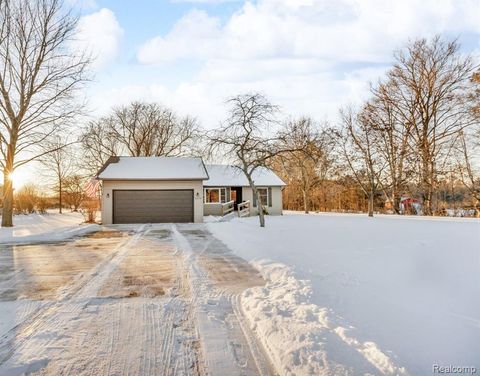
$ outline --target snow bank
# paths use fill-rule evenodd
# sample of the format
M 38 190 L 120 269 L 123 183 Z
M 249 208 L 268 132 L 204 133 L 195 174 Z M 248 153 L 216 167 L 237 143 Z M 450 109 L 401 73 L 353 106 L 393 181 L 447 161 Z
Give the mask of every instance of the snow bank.
M 305 215 L 291 214 L 266 218 L 266 228 L 260 228 L 256 217 L 235 219 L 229 222 L 208 223 L 208 229 L 240 256 L 254 263 L 267 279 L 266 287 L 251 289 L 244 298 L 245 313 L 282 374 L 296 373 L 309 374 L 308 359 L 320 374 L 350 373 L 395 374 L 405 371 L 413 375 L 431 374 L 433 365 L 459 365 L 480 368 L 478 352 L 480 345 L 480 279 L 480 223 L 477 219 L 380 216 L 369 218 L 364 215 L 332 214 Z M 274 261 L 259 263 L 260 258 Z M 301 318 L 310 317 L 311 321 Z
M 347 336 L 348 329 L 336 325 L 339 318 L 333 317 L 333 313 L 310 302 L 312 287 L 310 281 L 297 279 L 292 269 L 282 264 L 264 260 L 251 262 L 261 273 L 267 282 L 264 287 L 257 287 L 246 290 L 242 295 L 241 300 L 243 309 L 252 329 L 261 341 L 275 366 L 276 371 L 281 375 L 346 375 L 354 373 L 353 369 L 357 370 L 371 371 L 372 366 L 386 375 L 406 375 L 405 369 L 395 365 L 393 361 L 372 342 L 361 343 L 356 339 Z M 337 336 L 345 342 L 347 348 L 340 351 L 344 353 L 351 353 L 350 347 L 358 351 L 365 359 L 357 360 L 354 368 L 352 362 L 356 357 L 352 357 L 346 362 L 342 363 L 338 356 L 329 353 L 329 347 L 334 341 L 339 352 L 342 345 L 335 336 Z
M 62 214 L 56 213 L 48 213 L 46 214 L 15 215 L 13 219 L 14 223 L 14 227 L 8 228 L 0 228 L 0 243 L 21 243 L 51 241 L 57 241 L 69 238 L 74 236 L 84 234 L 96 230 L 99 226 L 95 224 L 85 224 L 83 217 L 80 213 L 66 213 Z

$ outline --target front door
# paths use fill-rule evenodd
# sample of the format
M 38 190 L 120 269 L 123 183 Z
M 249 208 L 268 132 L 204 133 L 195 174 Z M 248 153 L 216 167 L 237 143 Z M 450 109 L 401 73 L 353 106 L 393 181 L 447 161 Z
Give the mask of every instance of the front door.
M 242 202 L 242 187 L 231 187 L 231 200 L 235 201 L 234 202 L 234 210 L 238 210 L 238 204 Z

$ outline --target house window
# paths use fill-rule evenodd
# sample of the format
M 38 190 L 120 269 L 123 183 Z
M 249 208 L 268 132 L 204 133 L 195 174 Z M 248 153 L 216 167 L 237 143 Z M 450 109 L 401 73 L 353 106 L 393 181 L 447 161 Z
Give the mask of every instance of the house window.
M 269 198 L 268 192 L 268 188 L 257 188 L 258 194 L 259 197 L 263 206 L 265 207 L 270 205 L 268 198 Z
M 205 189 L 204 190 L 204 202 L 207 203 L 225 203 L 226 201 L 226 188 L 207 188 Z

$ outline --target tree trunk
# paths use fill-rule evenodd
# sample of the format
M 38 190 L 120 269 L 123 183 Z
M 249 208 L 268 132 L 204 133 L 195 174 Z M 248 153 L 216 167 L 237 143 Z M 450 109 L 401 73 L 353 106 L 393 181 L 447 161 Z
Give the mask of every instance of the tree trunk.
M 433 215 L 432 210 L 432 193 L 430 187 L 429 189 L 428 187 L 427 192 L 424 193 L 423 198 L 423 214 L 429 216 Z
M 395 194 L 393 197 L 394 212 L 397 214 L 399 214 L 401 213 L 400 208 L 400 199 L 399 195 Z
M 305 214 L 307 214 L 309 213 L 309 209 L 308 196 L 306 190 L 303 190 L 303 198 L 304 210 Z
M 62 188 L 63 190 L 62 184 L 62 180 L 60 177 L 59 182 L 59 213 L 62 214 Z
M 424 145 L 422 168 L 423 169 L 422 174 L 423 196 L 423 215 L 429 216 L 433 215 L 432 206 L 433 188 L 434 176 L 434 172 L 433 165 L 430 159 L 428 152 L 428 147 Z
M 263 206 L 262 201 L 260 197 L 257 192 L 257 188 L 256 186 L 253 192 L 254 198 L 255 200 L 256 198 L 258 210 L 258 217 L 260 220 L 260 227 L 265 227 L 265 214 L 263 211 Z
M 259 215 L 260 227 L 265 227 L 265 221 L 263 205 L 260 197 L 258 194 L 257 188 L 253 185 L 252 187 L 254 196 L 256 197 L 256 199 Z
M 259 214 L 260 227 L 265 227 L 265 222 L 263 206 L 256 187 L 251 178 L 251 177 L 246 170 L 243 170 L 245 174 L 246 175 L 253 193 L 253 197 L 256 198 L 257 205 Z
M 475 211 L 475 214 L 476 218 L 480 218 L 480 199 L 479 199 L 475 197 L 474 200 L 473 206 Z
M 265 218 L 264 213 L 263 206 L 260 199 L 257 194 L 257 202 L 259 213 L 260 227 L 265 227 Z
M 2 223 L 2 227 L 13 227 L 13 185 L 12 181 L 9 176 L 13 168 L 7 166 L 3 171 L 4 176 L 3 197 Z
M 369 217 L 373 217 L 374 213 L 373 206 L 374 208 L 374 192 L 372 191 L 371 190 L 369 194 L 368 207 L 368 215 Z

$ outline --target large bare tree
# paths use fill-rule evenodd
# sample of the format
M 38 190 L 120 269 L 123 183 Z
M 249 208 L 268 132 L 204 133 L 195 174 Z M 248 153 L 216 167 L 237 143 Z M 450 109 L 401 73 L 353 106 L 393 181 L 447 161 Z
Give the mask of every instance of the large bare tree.
M 13 207 L 13 189 L 10 175 L 15 169 L 40 157 L 51 151 L 42 148 L 42 144 L 54 134 L 60 126 L 66 124 L 78 114 L 83 103 L 75 100 L 75 95 L 87 78 L 85 73 L 89 60 L 84 56 L 75 55 L 69 48 L 69 43 L 74 37 L 77 19 L 73 17 L 61 0 L 23 0 L 9 1 L 1 0 L 0 5 L 0 164 L 4 179 L 2 226 L 9 227 L 13 225 L 12 217 Z
M 471 107 L 468 102 L 468 97 L 474 66 L 471 57 L 463 57 L 459 50 L 459 45 L 456 41 L 446 42 L 437 36 L 431 40 L 421 39 L 409 43 L 406 47 L 395 54 L 395 64 L 388 74 L 389 81 L 398 93 L 395 104 L 399 114 L 402 114 L 403 121 L 411 130 L 412 144 L 418 157 L 419 179 L 423 197 L 424 213 L 431 216 L 434 211 L 432 201 L 438 178 L 439 170 L 444 163 L 444 158 L 448 157 L 454 141 L 460 131 L 472 125 L 474 121 L 472 115 Z
M 133 102 L 126 106 L 115 108 L 110 115 L 89 124 L 85 130 L 82 139 L 86 162 L 97 170 L 104 164 L 108 157 L 122 154 L 132 156 L 173 156 L 192 155 L 195 150 L 195 144 L 200 135 L 199 128 L 195 119 L 188 117 L 179 117 L 171 110 L 156 103 Z
M 377 133 L 369 121 L 369 117 L 364 107 L 358 114 L 351 108 L 341 110 L 341 126 L 340 130 L 337 134 L 337 141 L 345 162 L 357 183 L 368 198 L 368 215 L 373 218 L 375 196 L 382 184 L 382 171 L 384 170 L 385 164 L 380 154 L 380 145 Z
M 211 144 L 212 148 L 220 150 L 232 159 L 247 178 L 258 206 L 260 226 L 265 227 L 264 207 L 253 177 L 256 170 L 266 166 L 279 152 L 279 137 L 274 128 L 278 123 L 276 117 L 278 107 L 273 105 L 264 95 L 257 93 L 234 96 L 226 102 L 230 105 L 229 117 L 221 127 L 210 135 Z
M 380 82 L 376 87 L 372 87 L 373 98 L 366 103 L 363 113 L 363 119 L 376 135 L 379 145 L 378 149 L 380 156 L 385 162 L 385 176 L 386 180 L 385 184 L 386 194 L 393 206 L 395 212 L 399 213 L 401 195 L 406 189 L 408 180 L 412 175 L 412 163 L 411 132 L 412 122 L 404 119 L 397 106 L 401 96 L 396 87 L 390 81 L 385 82 Z

